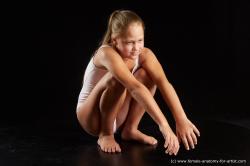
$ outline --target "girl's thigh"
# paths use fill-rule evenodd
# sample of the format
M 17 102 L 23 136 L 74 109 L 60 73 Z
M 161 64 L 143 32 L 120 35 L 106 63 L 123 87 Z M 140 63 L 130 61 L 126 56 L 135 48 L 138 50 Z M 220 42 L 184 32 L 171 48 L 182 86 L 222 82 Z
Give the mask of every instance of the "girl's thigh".
M 100 98 L 103 92 L 104 91 L 108 80 L 111 79 L 111 75 L 110 73 L 106 73 L 99 81 L 93 89 L 85 101 L 83 102 L 78 103 L 77 108 L 77 117 L 80 124 L 86 132 L 92 135 L 97 136 L 98 136 L 100 128 L 100 111 L 99 106 Z

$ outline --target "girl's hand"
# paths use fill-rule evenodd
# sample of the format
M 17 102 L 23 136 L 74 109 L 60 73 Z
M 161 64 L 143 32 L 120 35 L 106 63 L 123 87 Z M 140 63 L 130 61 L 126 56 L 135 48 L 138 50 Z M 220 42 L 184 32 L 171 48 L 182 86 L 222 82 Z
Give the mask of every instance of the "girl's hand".
M 173 155 L 177 155 L 180 146 L 179 145 L 178 139 L 172 130 L 169 126 L 164 126 L 166 127 L 160 127 L 160 130 L 163 135 L 163 136 L 165 139 L 164 147 L 166 148 L 165 153 L 170 155 L 175 154 Z
M 190 120 L 186 118 L 187 119 L 181 120 L 176 122 L 176 132 L 179 142 L 183 142 L 184 145 L 187 151 L 188 150 L 191 148 L 194 149 L 196 144 L 197 144 L 197 136 L 200 136 L 200 132 L 199 131 L 196 127 Z

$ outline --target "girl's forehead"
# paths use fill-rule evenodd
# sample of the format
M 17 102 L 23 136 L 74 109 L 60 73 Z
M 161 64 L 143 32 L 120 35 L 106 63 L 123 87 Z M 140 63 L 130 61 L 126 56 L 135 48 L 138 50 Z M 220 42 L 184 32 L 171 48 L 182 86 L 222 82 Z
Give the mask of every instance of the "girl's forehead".
M 136 23 L 138 24 L 132 24 L 128 26 L 128 27 L 122 36 L 124 38 L 140 38 L 144 37 L 144 30 L 142 26 L 143 25 Z
M 137 30 L 141 31 L 144 31 L 143 28 L 142 24 L 137 22 L 133 22 L 135 23 L 130 23 L 126 29 L 126 31 L 139 31 Z

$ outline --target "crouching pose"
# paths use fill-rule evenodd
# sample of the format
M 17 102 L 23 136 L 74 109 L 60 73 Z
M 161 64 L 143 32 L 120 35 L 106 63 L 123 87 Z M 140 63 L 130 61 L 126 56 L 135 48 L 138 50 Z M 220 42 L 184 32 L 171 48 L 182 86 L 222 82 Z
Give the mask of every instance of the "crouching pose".
M 121 148 L 114 138 L 114 134 L 118 128 L 121 130 L 121 138 L 125 140 L 134 140 L 146 144 L 155 145 L 158 141 L 153 137 L 147 135 L 138 130 L 139 123 L 143 115 L 146 111 L 157 125 L 165 140 L 164 148 L 166 148 L 165 152 L 170 155 L 176 155 L 182 142 L 187 150 L 194 148 L 197 143 L 197 138 L 200 134 L 196 127 L 187 117 L 184 111 L 177 95 L 173 87 L 168 81 L 161 65 L 152 51 L 148 48 L 144 47 L 144 25 L 143 21 L 137 14 L 132 11 L 126 10 L 117 10 L 112 13 L 109 18 L 107 30 L 103 38 L 101 45 L 95 52 L 87 66 L 84 76 L 83 85 L 79 97 L 77 105 L 77 117 L 82 128 L 88 133 L 98 137 L 98 144 L 102 151 L 112 153 L 121 152 Z M 176 122 L 176 134 L 171 128 L 167 120 L 159 107 L 153 97 L 155 93 L 157 87 L 158 88 L 164 100 L 167 104 Z

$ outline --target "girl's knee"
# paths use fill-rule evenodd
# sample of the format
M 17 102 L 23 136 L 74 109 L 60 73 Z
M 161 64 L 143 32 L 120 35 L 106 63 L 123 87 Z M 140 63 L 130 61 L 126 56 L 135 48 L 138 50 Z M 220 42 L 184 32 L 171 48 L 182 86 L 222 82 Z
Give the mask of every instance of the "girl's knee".
M 137 77 L 139 79 L 145 79 L 147 76 L 148 78 L 147 73 L 143 68 L 139 68 L 135 73 L 135 75 L 134 73 L 135 77 Z
M 106 88 L 114 89 L 117 90 L 126 89 L 124 87 L 115 77 L 111 76 L 107 79 L 106 84 Z
M 152 88 L 156 87 L 155 83 L 153 81 L 146 71 L 147 70 L 145 70 L 142 68 L 140 68 L 140 69 L 136 71 L 135 76 L 137 79 L 138 80 L 148 87 L 148 88 Z

